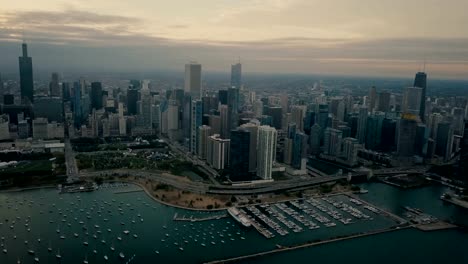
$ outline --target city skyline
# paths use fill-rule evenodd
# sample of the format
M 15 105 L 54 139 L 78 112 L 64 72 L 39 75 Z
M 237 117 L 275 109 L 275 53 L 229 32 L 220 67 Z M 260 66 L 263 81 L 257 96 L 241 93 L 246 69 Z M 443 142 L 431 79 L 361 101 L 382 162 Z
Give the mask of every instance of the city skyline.
M 121 4 L 111 5 L 107 0 L 92 4 L 87 1 L 72 1 L 65 5 L 59 1 L 44 0 L 33 4 L 20 1 L 6 4 L 0 14 L 0 52 L 6 56 L 0 63 L 0 72 L 11 72 L 12 54 L 17 53 L 17 44 L 24 38 L 30 45 L 39 69 L 51 70 L 59 68 L 67 71 L 105 69 L 112 71 L 134 71 L 180 70 L 180 66 L 194 60 L 203 64 L 206 72 L 216 71 L 227 72 L 232 64 L 240 57 L 244 65 L 244 72 L 258 72 L 374 76 L 407 76 L 407 72 L 423 70 L 424 61 L 428 62 L 425 69 L 435 78 L 452 78 L 465 79 L 468 35 L 461 26 L 466 19 L 463 12 L 468 5 L 462 1 L 452 1 L 441 6 L 433 1 L 405 3 L 401 1 L 376 5 L 363 1 L 355 1 L 322 3 L 314 1 L 272 1 L 210 2 L 194 3 L 179 1 L 171 3 L 156 3 L 141 1 L 131 5 Z M 424 12 L 424 17 L 413 16 L 418 12 Z M 180 4 L 188 8 L 180 10 Z

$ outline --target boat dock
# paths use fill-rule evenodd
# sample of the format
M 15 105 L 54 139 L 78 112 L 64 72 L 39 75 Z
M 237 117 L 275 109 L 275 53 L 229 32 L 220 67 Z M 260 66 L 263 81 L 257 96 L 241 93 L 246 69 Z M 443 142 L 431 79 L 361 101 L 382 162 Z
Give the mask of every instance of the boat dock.
M 211 220 L 215 220 L 227 217 L 229 216 L 227 214 L 223 214 L 211 216 L 198 218 L 191 215 L 190 217 L 186 217 L 185 215 L 181 217 L 180 218 L 176 212 L 173 218 L 173 221 L 179 221 L 196 222 L 207 221 Z

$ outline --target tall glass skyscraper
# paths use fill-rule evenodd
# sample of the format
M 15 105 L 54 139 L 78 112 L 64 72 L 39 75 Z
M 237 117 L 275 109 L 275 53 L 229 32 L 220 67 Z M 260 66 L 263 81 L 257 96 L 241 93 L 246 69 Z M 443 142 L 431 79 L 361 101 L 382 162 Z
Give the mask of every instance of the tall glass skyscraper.
M 201 64 L 194 63 L 190 63 L 185 65 L 185 84 L 184 89 L 186 94 L 190 94 L 193 100 L 194 99 L 200 99 L 201 97 L 201 70 L 202 72 Z
M 230 132 L 231 145 L 230 152 L 230 160 L 229 164 L 231 169 L 230 179 L 233 181 L 242 181 L 251 180 L 249 176 L 249 172 L 250 150 L 250 131 L 243 128 L 239 128 Z
M 231 65 L 231 87 L 235 87 L 239 89 L 241 88 L 242 84 L 242 66 L 240 63 L 236 63 L 238 64 Z
M 22 47 L 22 57 L 19 57 L 20 82 L 21 99 L 25 102 L 33 102 L 34 100 L 33 95 L 34 97 L 33 82 L 33 77 L 32 58 L 28 56 L 27 48 L 27 44 L 23 42 Z
M 414 83 L 413 87 L 418 87 L 422 89 L 421 94 L 421 98 L 419 115 L 422 122 L 425 122 L 425 103 L 426 99 L 427 79 L 427 74 L 424 72 L 418 72 L 415 77 Z

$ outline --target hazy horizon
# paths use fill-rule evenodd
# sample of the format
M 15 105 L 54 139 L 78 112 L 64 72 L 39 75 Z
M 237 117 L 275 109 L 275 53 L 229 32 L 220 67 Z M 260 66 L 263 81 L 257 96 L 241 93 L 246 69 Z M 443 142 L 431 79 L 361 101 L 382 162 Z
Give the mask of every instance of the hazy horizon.
M 33 2 L 21 0 L 2 4 L 3 8 L 0 12 L 0 72 L 14 72 L 17 67 L 22 39 L 27 41 L 35 71 L 101 71 L 105 72 L 134 71 L 182 71 L 185 63 L 195 61 L 201 63 L 205 72 L 229 72 L 231 64 L 236 62 L 240 56 L 244 73 L 269 73 L 330 75 L 410 78 L 426 64 L 425 70 L 431 78 L 446 79 L 468 79 L 468 32 L 464 28 L 468 21 L 464 13 L 468 8 L 468 2 L 460 0 L 444 1 L 432 0 L 428 1 L 418 0 L 408 2 L 401 0 L 384 3 L 367 0 L 331 1 L 326 2 L 299 0 L 186 1 L 178 0 L 167 2 L 136 0 L 130 4 L 104 0 L 100 1 L 76 0 L 64 2 L 60 0 L 43 0 Z

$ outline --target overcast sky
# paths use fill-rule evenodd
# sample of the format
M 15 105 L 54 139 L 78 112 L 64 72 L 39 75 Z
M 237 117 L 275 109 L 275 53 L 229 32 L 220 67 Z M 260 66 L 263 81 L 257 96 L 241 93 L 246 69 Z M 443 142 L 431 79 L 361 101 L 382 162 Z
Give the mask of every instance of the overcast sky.
M 34 67 L 38 69 L 124 71 L 181 70 L 186 62 L 195 61 L 201 62 L 205 71 L 229 71 L 229 65 L 240 57 L 246 72 L 337 74 L 373 76 L 411 76 L 427 62 L 426 71 L 433 77 L 468 79 L 468 0 L 395 0 L 391 1 L 369 0 L 136 0 L 129 1 L 100 0 L 16 0 L 2 2 L 0 10 L 0 70 L 6 71 L 17 68 L 17 59 L 23 34 L 29 45 Z

